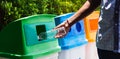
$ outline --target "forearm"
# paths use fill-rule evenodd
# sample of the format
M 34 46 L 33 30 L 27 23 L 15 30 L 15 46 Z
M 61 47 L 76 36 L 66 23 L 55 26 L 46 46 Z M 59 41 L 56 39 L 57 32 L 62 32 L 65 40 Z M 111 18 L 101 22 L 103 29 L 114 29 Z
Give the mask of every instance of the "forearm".
M 100 5 L 101 1 L 102 0 L 93 0 L 95 1 L 91 0 L 87 0 L 83 6 L 71 17 L 68 19 L 69 25 L 70 26 L 71 26 L 75 23 L 82 19 L 91 13 Z

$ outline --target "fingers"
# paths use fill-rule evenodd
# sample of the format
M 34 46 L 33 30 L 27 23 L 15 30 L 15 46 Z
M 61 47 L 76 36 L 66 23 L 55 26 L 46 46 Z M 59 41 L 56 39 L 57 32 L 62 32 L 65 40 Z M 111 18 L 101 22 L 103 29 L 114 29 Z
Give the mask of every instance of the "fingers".
M 56 35 L 55 38 L 62 38 L 62 35 Z
M 61 27 L 65 27 L 65 23 L 62 23 L 60 24 L 53 29 L 56 29 Z
M 65 36 L 67 34 L 62 35 L 58 33 L 59 34 L 56 34 L 55 38 L 61 38 Z
M 58 32 L 55 37 L 58 38 L 64 37 L 66 35 L 66 31 L 64 27 L 59 28 L 57 30 Z
M 56 34 L 55 38 L 62 38 L 63 37 L 68 33 L 69 29 L 69 25 L 68 21 L 65 21 L 63 22 L 59 25 L 54 28 L 54 29 L 58 29 L 64 27 L 65 34 L 61 34 L 61 31 Z
M 62 22 L 62 23 L 55 27 L 56 30 L 56 28 L 65 27 L 69 27 L 69 23 L 67 19 L 66 21 Z

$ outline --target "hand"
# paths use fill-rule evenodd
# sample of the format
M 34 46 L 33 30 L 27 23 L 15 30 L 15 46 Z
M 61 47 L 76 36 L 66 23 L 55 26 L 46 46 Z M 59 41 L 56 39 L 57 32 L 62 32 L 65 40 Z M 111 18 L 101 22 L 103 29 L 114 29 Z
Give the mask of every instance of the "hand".
M 66 33 L 65 34 L 61 34 L 61 31 L 60 31 L 56 34 L 55 38 L 61 38 L 65 36 L 69 31 L 70 28 L 68 20 L 65 21 L 59 25 L 54 28 L 54 29 L 58 29 L 59 28 L 64 27 Z

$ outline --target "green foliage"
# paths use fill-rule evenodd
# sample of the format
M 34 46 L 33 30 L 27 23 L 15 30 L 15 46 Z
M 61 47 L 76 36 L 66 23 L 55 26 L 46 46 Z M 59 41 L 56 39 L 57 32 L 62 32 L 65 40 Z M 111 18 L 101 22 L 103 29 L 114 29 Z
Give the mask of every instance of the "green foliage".
M 86 0 L 1 0 L 0 3 L 0 9 L 3 9 L 0 13 L 3 12 L 5 13 L 4 16 L 0 17 L 0 22 L 4 22 L 3 26 L 4 25 L 5 25 L 12 21 L 16 20 L 17 19 L 31 15 L 38 14 L 48 13 L 49 14 L 57 14 L 57 15 L 70 12 L 74 12 L 78 10 L 84 3 Z

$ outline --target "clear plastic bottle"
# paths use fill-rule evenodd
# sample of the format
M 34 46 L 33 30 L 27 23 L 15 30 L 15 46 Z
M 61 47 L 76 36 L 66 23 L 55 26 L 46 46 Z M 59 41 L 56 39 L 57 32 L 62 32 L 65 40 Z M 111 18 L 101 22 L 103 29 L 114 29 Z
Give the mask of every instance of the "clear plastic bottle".
M 38 39 L 41 40 L 50 39 L 54 39 L 56 35 L 57 34 L 61 35 L 65 35 L 66 33 L 65 28 L 63 27 L 59 27 L 61 28 L 54 29 L 44 32 L 43 32 L 38 35 Z

